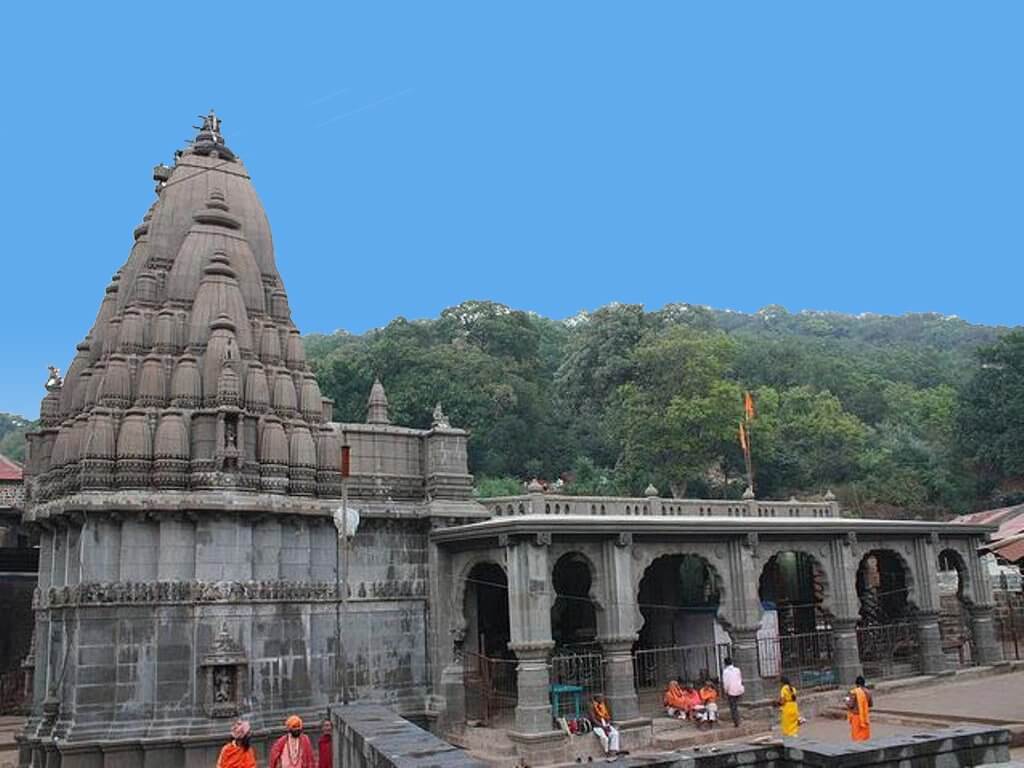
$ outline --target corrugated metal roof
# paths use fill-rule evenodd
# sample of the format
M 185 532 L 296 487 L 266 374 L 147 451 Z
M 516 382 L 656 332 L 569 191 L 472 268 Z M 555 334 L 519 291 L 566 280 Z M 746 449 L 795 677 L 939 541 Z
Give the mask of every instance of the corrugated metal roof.
M 990 543 L 986 546 L 987 550 L 1010 562 L 1015 562 L 1024 558 L 1024 539 L 1020 538 L 1024 531 L 1024 504 L 973 513 L 955 518 L 951 523 L 960 524 L 990 524 L 999 526 L 998 530 L 992 535 Z

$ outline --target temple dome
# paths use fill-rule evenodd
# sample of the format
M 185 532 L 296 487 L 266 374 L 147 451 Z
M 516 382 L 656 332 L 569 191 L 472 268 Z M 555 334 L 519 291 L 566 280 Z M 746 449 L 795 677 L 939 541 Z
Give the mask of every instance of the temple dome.
M 245 168 L 220 133 L 220 119 L 207 114 L 193 144 L 177 153 L 174 165 L 155 168 L 157 198 L 134 231 L 127 260 L 107 285 L 91 330 L 77 350 L 66 377 L 49 391 L 42 407 L 43 428 L 28 437 L 37 448 L 33 480 L 40 499 L 60 498 L 81 488 L 92 491 L 151 488 L 204 490 L 229 487 L 236 491 L 336 495 L 333 477 L 321 489 L 315 477 L 319 444 L 333 458 L 337 447 L 320 433 L 324 400 L 307 364 L 299 330 L 293 325 L 285 287 L 276 269 L 268 221 Z

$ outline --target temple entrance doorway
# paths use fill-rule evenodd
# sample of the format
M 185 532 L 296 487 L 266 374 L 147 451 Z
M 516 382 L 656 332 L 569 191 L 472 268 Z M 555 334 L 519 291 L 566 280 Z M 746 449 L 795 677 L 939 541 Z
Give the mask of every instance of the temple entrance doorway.
M 967 576 L 966 565 L 961 555 L 955 550 L 945 549 L 938 554 L 938 574 L 940 603 L 939 618 L 939 628 L 943 652 L 951 664 L 957 666 L 968 666 L 976 663 L 971 630 L 970 613 L 970 601 L 965 595 Z
M 808 553 L 797 550 L 788 550 L 775 553 L 763 567 L 759 582 L 759 593 L 762 609 L 762 617 L 758 635 L 758 653 L 759 671 L 762 678 L 775 679 L 785 674 L 799 686 L 832 685 L 835 680 L 831 618 L 825 607 L 827 580 L 825 572 L 819 561 Z
M 466 621 L 466 636 L 464 644 L 464 675 L 467 719 L 490 724 L 511 719 L 517 702 L 516 658 L 509 648 L 510 636 L 507 575 L 502 567 L 492 562 L 480 562 L 471 569 L 466 579 L 463 610 Z
M 856 583 L 860 607 L 860 616 L 858 624 L 858 645 L 865 676 L 874 679 L 880 679 L 918 674 L 921 670 L 920 646 L 909 599 L 909 578 L 908 569 L 900 555 L 889 549 L 877 549 L 864 554 L 858 569 Z
M 597 629 L 596 610 L 590 596 L 592 575 L 589 563 L 580 553 L 568 553 L 557 560 L 552 573 L 552 581 L 556 596 L 551 612 L 552 639 L 555 643 L 556 652 L 592 648 L 596 642 Z
M 720 581 L 713 567 L 700 556 L 689 554 L 659 556 L 645 571 L 639 587 L 639 608 L 644 620 L 635 652 L 635 667 L 638 690 L 663 689 L 672 678 L 698 683 L 707 678 L 718 679 L 724 658 L 728 655 L 728 638 L 717 621 L 720 599 Z

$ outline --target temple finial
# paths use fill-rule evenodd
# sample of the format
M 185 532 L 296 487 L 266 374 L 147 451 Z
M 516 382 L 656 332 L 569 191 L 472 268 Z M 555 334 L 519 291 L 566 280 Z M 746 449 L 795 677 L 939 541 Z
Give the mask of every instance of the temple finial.
M 223 139 L 220 135 L 220 126 L 222 121 L 216 115 L 212 107 L 207 114 L 198 116 L 202 121 L 202 126 L 192 126 L 201 134 L 206 133 L 211 135 L 216 139 Z

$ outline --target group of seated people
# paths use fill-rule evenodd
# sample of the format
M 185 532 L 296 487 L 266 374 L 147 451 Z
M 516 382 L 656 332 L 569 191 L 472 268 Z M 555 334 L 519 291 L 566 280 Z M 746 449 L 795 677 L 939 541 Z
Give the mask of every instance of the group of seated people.
M 713 723 L 717 720 L 718 704 L 717 706 L 718 692 L 712 681 L 708 680 L 698 690 L 690 683 L 682 686 L 677 679 L 672 679 L 666 689 L 663 700 L 666 712 L 670 717 L 693 720 L 699 726 Z M 607 756 L 625 755 L 629 753 L 620 749 L 620 732 L 614 724 L 610 707 L 603 695 L 594 693 L 587 718 L 600 742 L 603 750 Z
M 682 719 L 687 719 L 700 723 L 712 723 L 717 720 L 718 704 L 717 706 L 718 693 L 714 684 L 708 679 L 698 690 L 692 683 L 680 684 L 679 680 L 674 679 L 669 682 L 663 698 L 663 702 L 667 716 Z

